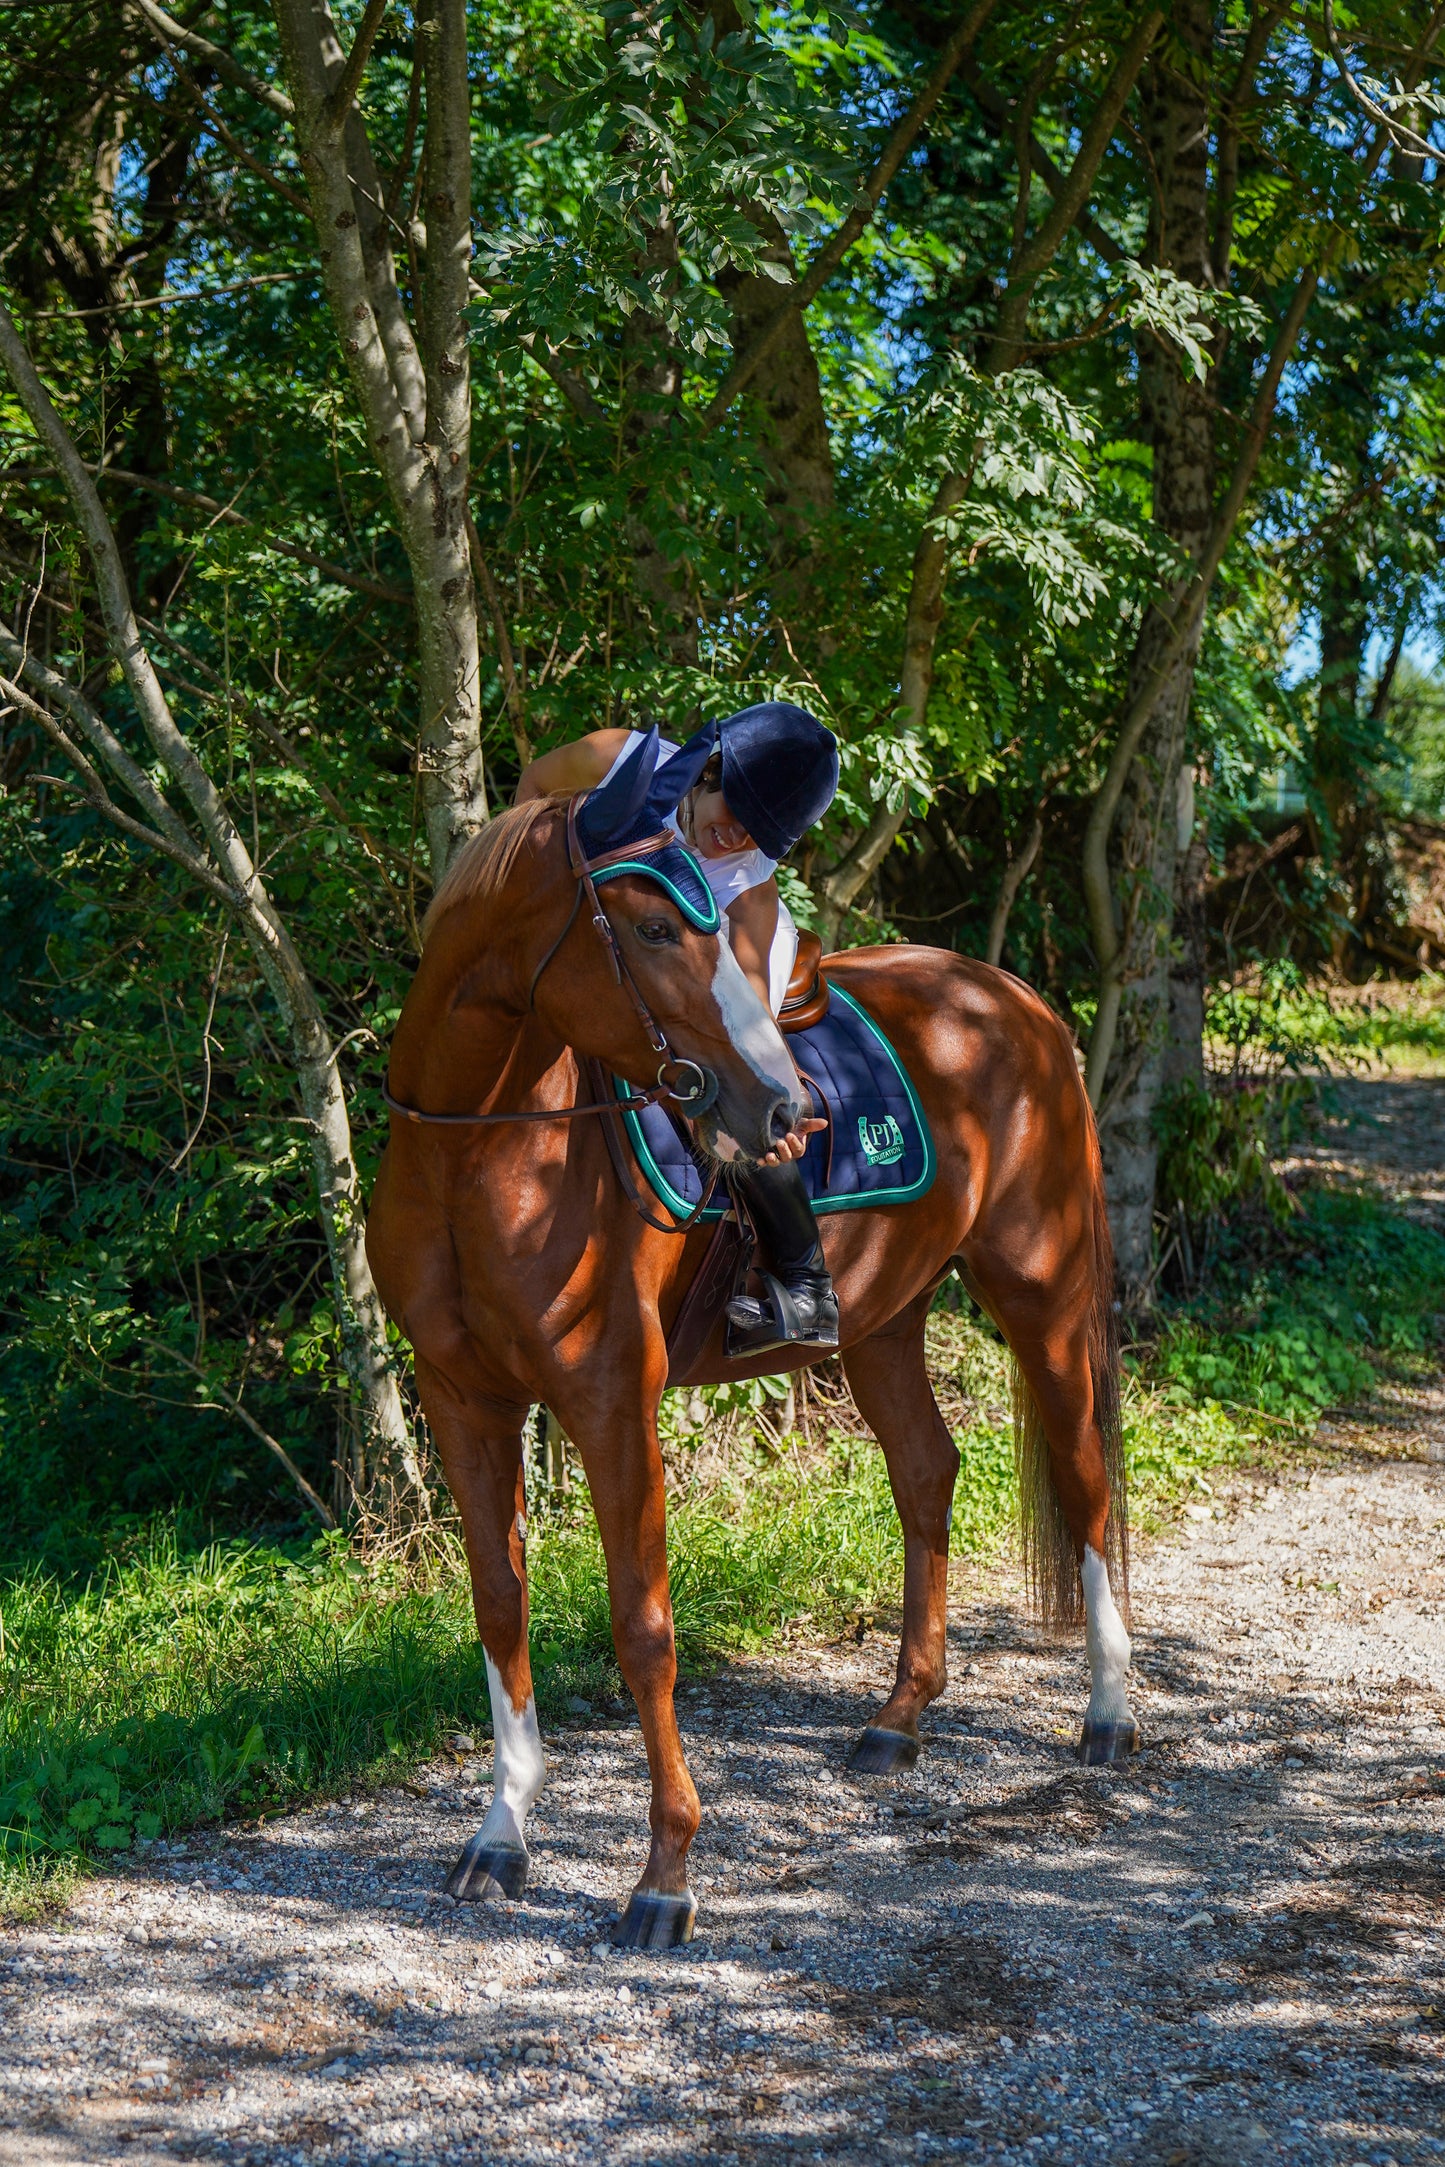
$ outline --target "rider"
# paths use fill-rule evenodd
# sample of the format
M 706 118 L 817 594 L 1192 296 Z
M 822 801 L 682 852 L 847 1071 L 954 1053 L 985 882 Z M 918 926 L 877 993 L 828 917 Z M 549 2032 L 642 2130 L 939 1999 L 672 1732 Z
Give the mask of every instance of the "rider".
M 740 711 L 719 725 L 718 747 L 669 822 L 695 854 L 717 902 L 731 950 L 755 990 L 774 1015 L 782 1005 L 797 952 L 797 929 L 777 889 L 776 865 L 832 803 L 840 769 L 835 738 L 811 714 L 788 703 L 768 702 Z M 790 1341 L 834 1347 L 838 1339 L 838 1306 L 802 1173 L 797 1164 L 821 1121 L 803 1117 L 761 1163 L 735 1177 L 785 1298 L 737 1296 L 728 1308 L 739 1334 L 732 1351 L 750 1355 Z M 538 757 L 522 773 L 516 801 L 591 790 L 604 782 L 642 733 L 606 728 Z M 664 740 L 660 765 L 680 748 Z

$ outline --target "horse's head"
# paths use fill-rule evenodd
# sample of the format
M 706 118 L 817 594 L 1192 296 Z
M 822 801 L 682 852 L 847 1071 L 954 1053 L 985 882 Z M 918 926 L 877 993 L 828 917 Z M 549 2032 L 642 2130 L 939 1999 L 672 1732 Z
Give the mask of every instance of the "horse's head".
M 706 731 L 657 771 L 659 742 L 653 730 L 578 808 L 577 835 L 596 882 L 623 972 L 664 1037 L 673 1062 L 693 1065 L 705 1079 L 692 1116 L 702 1146 L 724 1162 L 759 1160 L 806 1112 L 795 1071 L 776 1021 L 739 966 L 725 937 L 718 909 L 695 858 L 662 827 L 701 772 L 712 744 Z M 647 1028 L 627 985 L 618 981 L 608 942 L 575 936 L 535 989 L 537 1010 L 579 1051 L 594 1054 L 639 1086 L 676 1078 L 684 1112 L 688 1085 L 698 1077 L 669 1068 L 649 1042 Z M 579 1000 L 578 963 L 588 977 L 587 995 Z

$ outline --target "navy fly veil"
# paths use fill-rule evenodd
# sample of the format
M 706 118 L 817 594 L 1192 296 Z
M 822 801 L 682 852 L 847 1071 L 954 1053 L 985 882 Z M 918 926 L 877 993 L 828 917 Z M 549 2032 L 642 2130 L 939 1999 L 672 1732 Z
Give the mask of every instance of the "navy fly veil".
M 829 1011 L 815 1026 L 789 1034 L 789 1050 L 813 1093 L 816 1114 L 828 1121 L 828 1128 L 810 1137 L 800 1168 L 817 1214 L 913 1201 L 930 1187 L 936 1170 L 934 1145 L 924 1110 L 893 1047 L 867 1012 L 837 984 L 832 984 Z M 660 1201 L 676 1215 L 685 1216 L 699 1203 L 709 1172 L 685 1127 L 659 1104 L 621 1115 L 640 1169 Z M 718 1220 L 728 1207 L 719 1200 L 699 1214 L 702 1220 Z M 628 1097 L 632 1087 L 614 1078 L 618 1098 Z

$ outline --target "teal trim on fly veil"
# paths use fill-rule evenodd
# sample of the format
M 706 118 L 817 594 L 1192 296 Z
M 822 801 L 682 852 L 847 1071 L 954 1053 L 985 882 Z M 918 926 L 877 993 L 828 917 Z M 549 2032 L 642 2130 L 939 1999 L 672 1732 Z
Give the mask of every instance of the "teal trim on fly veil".
M 644 856 L 618 861 L 593 874 L 594 884 L 598 886 L 621 874 L 632 874 L 654 881 L 665 890 L 692 926 L 704 934 L 716 934 L 721 928 L 721 916 L 716 899 L 698 868 L 694 887 L 691 882 L 687 889 L 667 871 L 661 861 L 675 852 L 684 857 L 690 857 L 679 844 L 653 857 Z

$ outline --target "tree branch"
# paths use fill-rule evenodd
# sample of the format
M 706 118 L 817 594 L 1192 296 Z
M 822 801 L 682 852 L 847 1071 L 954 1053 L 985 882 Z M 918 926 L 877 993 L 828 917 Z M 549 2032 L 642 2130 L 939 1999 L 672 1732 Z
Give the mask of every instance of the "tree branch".
M 966 53 L 960 63 L 959 72 L 982 112 L 1001 136 L 1011 127 L 1008 101 L 986 80 L 974 59 Z M 1085 206 L 1075 215 L 1074 224 L 1104 262 L 1114 264 L 1126 260 L 1127 250 L 1100 225 Z M 1029 159 L 1035 172 L 1056 199 L 1061 195 L 1066 185 L 1066 177 L 1038 137 L 1030 131 L 1028 138 Z
M 482 550 L 479 535 L 472 514 L 468 509 L 467 524 L 469 548 L 472 567 L 487 604 L 496 637 L 507 712 L 518 756 L 524 767 L 532 760 L 532 749 L 526 726 L 525 706 L 515 665 L 515 659 L 499 592 Z
M 1007 374 L 1023 361 L 1029 302 L 1040 277 L 1086 203 L 1119 118 L 1164 18 L 1157 8 L 1142 18 L 1114 67 L 1047 218 L 1012 269 L 982 366 L 992 376 Z M 976 442 L 967 469 L 944 473 L 920 530 L 911 572 L 900 677 L 900 704 L 909 730 L 922 730 L 933 683 L 936 647 L 944 610 L 943 589 L 949 549 L 941 525 L 967 494 L 978 449 Z M 896 811 L 880 808 L 863 834 L 822 882 L 822 899 L 834 927 L 839 926 L 853 900 L 902 829 L 907 816 L 906 803 Z
M 168 1345 L 161 1344 L 155 1349 L 178 1363 L 200 1381 L 211 1402 L 217 1403 L 212 1411 L 225 1411 L 245 1426 L 280 1462 L 299 1490 L 327 1528 L 335 1528 L 337 1524 L 335 1517 L 280 1443 L 266 1431 L 246 1409 L 195 1362 Z M 204 1409 L 207 1403 L 197 1403 Z
M 1017 856 L 1011 856 L 1003 874 L 990 924 L 985 960 L 996 967 L 1000 962 L 1011 911 L 1021 886 L 1036 858 L 1041 844 L 1043 831 L 1043 810 L 1041 806 L 1035 809 L 1028 837 L 1022 850 Z
M 1096 175 L 1149 51 L 1164 23 L 1163 9 L 1153 8 L 1142 15 L 1121 52 L 1081 140 L 1079 150 L 1037 234 L 1011 266 L 984 366 L 993 375 L 1010 368 L 1026 343 L 1027 312 L 1037 283 L 1053 260 L 1064 237 L 1087 204 Z
M 132 0 L 132 5 L 167 45 L 178 45 L 211 64 L 219 75 L 284 117 L 292 117 L 294 110 L 292 102 L 284 93 L 255 77 L 225 49 L 177 21 L 152 0 Z
M 288 1030 L 291 1059 L 310 1136 L 317 1200 L 333 1272 L 343 1363 L 394 1480 L 400 1476 L 429 1513 L 429 1499 L 388 1351 L 381 1303 L 365 1256 L 362 1200 L 347 1109 L 329 1029 L 313 984 L 218 788 L 178 726 L 142 639 L 117 541 L 92 479 L 38 374 L 9 308 L 0 299 L 0 359 L 20 406 L 61 472 L 88 553 L 111 652 L 120 668 L 136 712 L 151 745 L 189 803 L 216 864 L 231 886 L 230 902 Z
M 11 679 L 0 674 L 0 694 L 12 709 L 32 719 L 82 776 L 79 785 L 56 776 L 33 778 L 74 793 L 128 836 L 181 865 L 192 878 L 234 911 L 241 899 L 211 869 L 198 853 L 175 842 L 169 835 L 136 820 L 114 802 L 90 761 L 54 718 Z
M 354 105 L 375 38 L 391 0 L 369 0 L 338 83 L 331 95 L 329 118 L 333 132 L 339 137 Z
M 1083 856 L 1083 886 L 1100 973 L 1100 1000 L 1088 1053 L 1087 1081 L 1090 1099 L 1097 1107 L 1114 1038 L 1123 983 L 1119 967 L 1124 948 L 1115 918 L 1107 855 L 1114 818 L 1133 757 L 1162 689 L 1194 635 L 1251 486 L 1273 416 L 1279 385 L 1321 278 L 1336 253 L 1342 236 L 1336 233 L 1322 250 L 1320 263 L 1302 273 L 1273 346 L 1253 402 L 1243 444 L 1196 570 L 1176 597 L 1165 642 L 1128 706 L 1086 829 Z
M 0 619 L 0 651 L 13 671 L 31 681 L 67 714 L 158 829 L 168 836 L 177 849 L 184 851 L 196 848 L 192 836 L 142 768 L 133 760 L 91 704 L 73 684 L 33 655 Z
M 1335 25 L 1332 0 L 1322 0 L 1322 20 L 1327 40 L 1341 77 L 1352 99 L 1366 116 L 1384 130 L 1392 146 L 1415 158 L 1436 159 L 1441 153 L 1429 140 L 1395 119 L 1368 96 L 1349 68 Z
M 780 306 L 749 351 L 735 363 L 702 416 L 702 434 L 711 433 L 775 347 L 791 317 L 807 308 L 856 240 L 872 221 L 883 195 L 913 143 L 938 104 L 965 51 L 971 46 L 996 5 L 996 0 L 977 0 L 942 49 L 912 105 L 890 134 L 879 161 L 858 192 L 854 204 L 830 240 L 818 251 L 803 278 L 785 295 Z
M 1280 5 L 1257 8 L 1252 14 L 1237 74 L 1218 124 L 1217 181 L 1214 232 L 1211 247 L 1211 272 L 1215 286 L 1222 290 L 1228 283 L 1233 245 L 1233 234 L 1238 182 L 1241 113 L 1253 95 L 1254 82 L 1272 32 L 1286 10 Z

